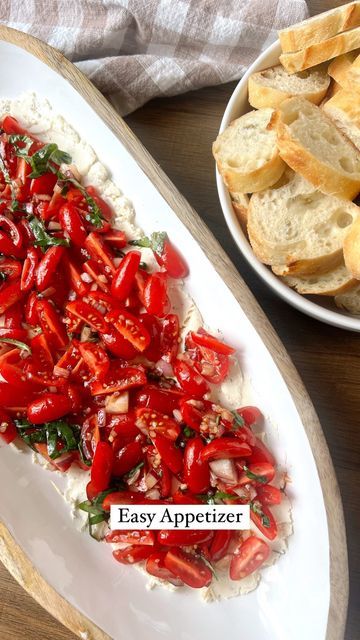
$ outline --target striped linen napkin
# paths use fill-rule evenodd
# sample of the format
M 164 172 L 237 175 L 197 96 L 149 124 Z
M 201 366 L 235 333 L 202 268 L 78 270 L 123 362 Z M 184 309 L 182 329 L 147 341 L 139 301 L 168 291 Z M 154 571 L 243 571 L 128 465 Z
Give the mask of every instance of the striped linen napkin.
M 31 34 L 57 48 L 78 66 L 111 101 L 123 115 L 136 109 L 152 98 L 159 96 L 169 96 L 206 86 L 224 83 L 241 77 L 248 66 L 277 36 L 277 30 L 308 17 L 306 0 L 24 0 L 7 0 L 0 3 L 0 22 L 14 28 Z

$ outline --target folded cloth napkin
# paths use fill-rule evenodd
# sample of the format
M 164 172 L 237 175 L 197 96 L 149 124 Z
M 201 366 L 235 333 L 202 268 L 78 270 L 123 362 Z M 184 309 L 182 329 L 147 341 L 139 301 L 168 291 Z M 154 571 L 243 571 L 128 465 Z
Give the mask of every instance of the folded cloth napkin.
M 131 112 L 155 96 L 169 96 L 206 86 L 220 84 L 239 78 L 260 52 L 276 39 L 277 30 L 307 17 L 308 13 L 305 0 L 74 0 L 8 0 L 0 3 L 0 22 L 33 35 L 59 49 L 83 71 L 123 114 Z

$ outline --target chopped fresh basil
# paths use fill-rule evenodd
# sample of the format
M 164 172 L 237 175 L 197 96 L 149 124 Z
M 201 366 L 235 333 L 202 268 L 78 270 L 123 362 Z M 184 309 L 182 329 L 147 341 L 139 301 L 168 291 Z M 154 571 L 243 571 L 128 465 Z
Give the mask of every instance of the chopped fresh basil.
M 72 184 L 81 192 L 85 199 L 88 206 L 88 212 L 85 216 L 86 220 L 96 227 L 101 227 L 103 222 L 103 216 L 100 208 L 93 197 L 91 197 L 84 186 L 77 180 L 73 177 L 68 177 L 62 173 L 58 172 L 59 183 L 61 187 L 61 195 L 66 195 L 69 187 L 69 183 Z
M 8 137 L 9 143 L 13 145 L 15 154 L 16 156 L 25 158 L 27 161 L 30 148 L 34 142 L 33 139 L 26 135 L 20 134 L 13 134 Z M 19 142 L 24 143 L 24 146 L 20 147 Z
M 208 504 L 216 504 L 216 501 L 220 500 L 229 499 L 234 500 L 238 498 L 238 496 L 229 493 L 218 491 L 217 490 L 214 494 L 210 493 L 204 494 L 197 494 L 196 497 L 202 501 Z
M 29 224 L 35 239 L 34 245 L 45 249 L 50 246 L 69 246 L 69 241 L 64 238 L 60 238 L 50 235 L 46 230 L 44 224 L 41 220 L 34 216 L 29 219 Z
M 63 163 L 70 164 L 72 160 L 71 156 L 67 153 L 59 149 L 57 143 L 50 143 L 45 145 L 31 156 L 27 156 L 26 159 L 27 163 L 31 166 L 32 171 L 29 175 L 30 178 L 36 178 L 50 171 L 56 174 L 57 168 L 53 164 L 59 165 Z
M 54 421 L 38 425 L 34 425 L 25 420 L 15 420 L 15 422 L 19 435 L 31 448 L 35 449 L 34 444 L 41 442 L 47 444 L 47 453 L 53 461 L 64 453 L 77 450 L 80 439 L 80 426 L 69 424 L 63 420 Z M 61 440 L 61 448 L 58 447 Z
M 137 465 L 132 468 L 129 472 L 124 475 L 124 479 L 127 480 L 129 480 L 134 477 L 138 470 L 144 466 L 144 462 L 142 461 Z
M 206 566 L 209 568 L 213 575 L 216 580 L 219 580 L 218 576 L 213 566 L 210 562 L 204 555 L 200 554 L 200 556 L 199 556 Z
M 233 494 L 228 493 L 219 491 L 217 491 L 214 496 L 215 501 L 216 500 L 220 500 L 229 499 L 234 500 L 238 499 L 238 496 Z
M 187 426 L 186 425 L 183 429 L 183 433 L 186 438 L 189 438 L 194 437 L 195 433 L 195 431 Z
M 243 469 L 248 478 L 255 481 L 259 483 L 266 484 L 268 481 L 267 477 L 262 475 L 256 474 L 255 474 L 249 470 L 247 466 L 244 466 Z
M 5 343 L 10 344 L 30 354 L 32 353 L 31 348 L 30 346 L 23 342 L 15 339 L 4 337 L 0 338 L 0 342 L 4 342 Z
M 167 236 L 166 232 L 153 232 L 150 237 L 145 236 L 137 240 L 130 241 L 129 244 L 134 246 L 138 246 L 152 249 L 154 253 L 158 254 L 160 257 L 163 253 L 164 249 L 164 244 Z
M 235 431 L 244 426 L 245 422 L 243 418 L 235 411 L 232 412 L 234 419 L 232 426 L 232 430 Z
M 0 272 L 0 281 L 5 282 L 7 278 L 7 274 L 5 272 L 1 271 Z
M 250 505 L 250 509 L 257 515 L 261 518 L 262 524 L 265 528 L 270 528 L 271 524 L 270 519 L 267 515 L 264 514 L 261 506 L 260 503 L 256 502 L 251 502 Z

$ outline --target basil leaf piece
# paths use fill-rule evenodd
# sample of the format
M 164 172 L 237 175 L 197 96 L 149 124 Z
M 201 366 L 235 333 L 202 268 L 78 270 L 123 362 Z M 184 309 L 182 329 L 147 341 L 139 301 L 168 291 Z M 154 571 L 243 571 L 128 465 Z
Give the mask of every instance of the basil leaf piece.
M 138 470 L 144 466 L 144 462 L 142 461 L 123 476 L 125 480 L 129 480 L 130 479 L 135 475 Z
M 13 345 L 18 348 L 30 354 L 32 353 L 31 347 L 25 343 L 21 341 L 15 339 L 3 337 L 1 339 L 0 337 L 0 342 L 2 342 Z
M 162 256 L 164 249 L 164 244 L 167 237 L 167 232 L 153 232 L 150 237 L 145 236 L 137 240 L 130 241 L 129 244 L 140 247 L 151 248 L 153 252 L 160 256 Z
M 260 503 L 256 502 L 251 502 L 250 505 L 250 509 L 257 515 L 261 518 L 262 524 L 265 528 L 270 528 L 271 525 L 269 517 L 263 513 L 262 508 Z
M 237 431 L 237 430 L 245 425 L 245 423 L 244 419 L 235 411 L 230 412 L 233 414 L 234 420 L 231 428 L 233 431 Z
M 247 466 L 244 465 L 243 469 L 248 478 L 255 481 L 259 483 L 266 484 L 268 481 L 267 477 L 263 475 L 255 474 L 249 470 Z
M 11 134 L 8 139 L 11 145 L 13 145 L 15 154 L 16 156 L 25 158 L 27 161 L 29 150 L 33 143 L 33 139 L 28 136 L 24 134 Z M 20 147 L 18 142 L 23 142 L 24 146 Z
M 40 247 L 44 249 L 50 246 L 69 246 L 69 240 L 62 238 L 58 238 L 49 234 L 46 230 L 44 224 L 41 220 L 34 216 L 29 219 L 29 224 L 35 239 L 34 245 Z
M 57 168 L 53 166 L 55 164 L 59 165 L 63 163 L 70 164 L 72 160 L 71 156 L 67 153 L 59 149 L 57 143 L 49 143 L 37 151 L 31 156 L 27 156 L 26 160 L 28 164 L 30 164 L 32 171 L 29 175 L 29 178 L 36 178 L 50 171 L 54 173 L 57 172 Z
M 94 199 L 87 191 L 85 187 L 77 180 L 73 177 L 69 177 L 64 174 L 57 172 L 61 188 L 62 188 L 61 193 L 62 195 L 67 192 L 69 183 L 75 186 L 82 194 L 85 199 L 88 206 L 88 211 L 85 217 L 87 221 L 91 224 L 96 227 L 101 227 L 104 219 L 100 208 Z

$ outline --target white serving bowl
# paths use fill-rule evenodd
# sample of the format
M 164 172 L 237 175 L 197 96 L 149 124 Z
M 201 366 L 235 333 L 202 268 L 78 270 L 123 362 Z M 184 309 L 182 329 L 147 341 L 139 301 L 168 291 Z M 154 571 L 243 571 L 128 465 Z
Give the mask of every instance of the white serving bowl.
M 341 328 L 360 332 L 360 318 L 340 310 L 336 310 L 333 298 L 317 296 L 315 302 L 307 297 L 301 295 L 289 287 L 267 267 L 257 259 L 233 209 L 228 191 L 218 171 L 216 175 L 218 193 L 221 205 L 227 225 L 240 251 L 256 272 L 268 286 L 289 304 L 308 315 L 326 323 Z M 229 101 L 222 120 L 219 133 L 223 131 L 231 122 L 251 109 L 248 102 L 248 77 L 253 73 L 279 63 L 279 58 L 281 51 L 279 41 L 276 41 L 262 53 L 250 67 L 236 87 Z

